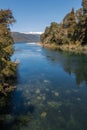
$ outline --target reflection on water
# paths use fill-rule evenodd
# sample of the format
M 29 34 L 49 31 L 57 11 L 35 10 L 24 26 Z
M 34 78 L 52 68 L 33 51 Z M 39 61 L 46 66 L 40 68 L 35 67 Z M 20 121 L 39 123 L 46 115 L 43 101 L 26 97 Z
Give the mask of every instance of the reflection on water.
M 69 53 L 64 53 L 66 52 L 62 53 L 57 54 L 59 53 L 57 53 L 51 54 L 50 51 L 46 51 L 46 55 L 48 59 L 57 63 L 59 60 L 59 62 L 67 73 L 70 75 L 71 75 L 75 76 L 76 80 L 76 82 L 79 86 L 82 82 L 86 82 L 87 85 L 87 55 L 77 55 Z
M 86 124 L 87 116 L 87 56 L 83 55 L 77 55 L 66 53 L 56 52 L 41 48 L 41 46 L 36 44 L 32 44 L 20 43 L 21 44 L 16 44 L 14 45 L 15 51 L 14 55 L 12 56 L 12 60 L 19 59 L 20 63 L 18 67 L 18 80 L 16 85 L 17 89 L 10 95 L 8 97 L 4 97 L 0 98 L 0 130 L 85 130 L 87 127 L 87 122 Z

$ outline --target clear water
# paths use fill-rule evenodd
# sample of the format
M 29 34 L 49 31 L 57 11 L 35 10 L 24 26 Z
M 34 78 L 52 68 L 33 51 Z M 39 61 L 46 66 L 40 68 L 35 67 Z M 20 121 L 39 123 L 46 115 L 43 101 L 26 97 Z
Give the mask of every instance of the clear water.
M 4 97 L 0 99 L 0 130 L 86 130 L 87 128 L 87 55 L 77 55 L 63 52 L 57 52 L 42 48 L 41 46 L 33 43 L 34 44 L 24 43 L 19 43 L 21 44 L 16 43 L 14 46 L 15 50 L 15 52 L 12 57 L 12 60 L 18 59 L 20 63 L 19 62 L 18 69 L 18 79 L 16 85 L 17 88 L 15 90 L 9 97 L 5 98 Z

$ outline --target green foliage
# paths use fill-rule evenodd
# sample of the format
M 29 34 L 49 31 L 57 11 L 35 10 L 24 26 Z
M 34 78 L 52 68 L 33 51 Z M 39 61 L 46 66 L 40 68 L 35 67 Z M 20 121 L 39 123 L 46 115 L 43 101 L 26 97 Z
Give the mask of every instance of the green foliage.
M 60 45 L 65 45 L 63 44 L 72 45 L 70 44 L 74 45 L 79 44 L 80 46 L 82 45 L 86 45 L 87 43 L 87 0 L 82 0 L 82 8 L 78 10 L 75 13 L 73 7 L 71 11 L 71 12 L 67 14 L 64 18 L 62 23 L 60 24 L 54 22 L 52 23 L 51 24 L 49 27 L 46 27 L 45 31 L 41 36 L 41 41 L 43 45 L 50 44 L 48 45 L 53 44 L 51 45 L 55 44 L 59 46 Z
M 10 23 L 11 25 L 14 21 L 15 23 L 15 20 L 12 14 L 11 10 L 0 10 L 0 91 L 4 93 L 6 92 L 3 90 L 7 89 L 5 88 L 10 86 L 9 78 L 10 79 L 15 77 L 16 69 L 16 64 L 11 62 L 10 59 L 10 57 L 13 53 L 13 43 L 14 43 L 12 38 L 11 36 L 10 27 L 9 29 Z
M 62 44 L 62 41 L 66 34 L 66 30 L 63 29 L 61 24 L 58 24 L 54 22 L 52 23 L 51 23 L 50 27 L 46 27 L 45 31 L 46 32 L 41 35 L 41 39 L 42 43 L 47 44 L 51 43 L 52 45 L 53 43 L 58 45 Z
M 75 13 L 74 14 L 74 9 L 72 9 L 72 11 L 70 13 L 68 20 L 68 37 L 72 39 L 70 40 L 73 40 L 73 36 L 76 24 Z

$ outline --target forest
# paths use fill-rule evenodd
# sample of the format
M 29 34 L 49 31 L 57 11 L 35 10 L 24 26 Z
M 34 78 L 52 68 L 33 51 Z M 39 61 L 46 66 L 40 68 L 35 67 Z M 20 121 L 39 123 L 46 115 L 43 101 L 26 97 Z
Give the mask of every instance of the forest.
M 47 47 L 52 49 L 56 49 L 72 51 L 72 52 L 76 51 L 81 52 L 87 52 L 87 45 L 86 47 L 87 43 L 87 0 L 82 0 L 82 8 L 81 8 L 77 10 L 75 12 L 73 7 L 72 10 L 67 14 L 66 15 L 63 19 L 61 23 L 52 22 L 50 26 L 48 27 L 46 27 L 45 32 L 41 35 L 40 39 L 41 37 L 41 42 L 42 46 Z

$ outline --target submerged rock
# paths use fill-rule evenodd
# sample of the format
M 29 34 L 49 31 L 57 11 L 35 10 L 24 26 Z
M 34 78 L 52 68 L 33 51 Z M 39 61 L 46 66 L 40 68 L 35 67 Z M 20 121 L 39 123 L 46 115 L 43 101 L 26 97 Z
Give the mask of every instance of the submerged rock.
M 32 103 L 29 101 L 28 100 L 27 105 L 30 105 Z
M 29 92 L 29 90 L 25 90 L 25 94 L 28 94 Z
M 40 100 L 43 98 L 41 96 L 37 96 L 37 99 Z
M 41 117 L 45 118 L 47 116 L 47 112 L 42 112 L 41 115 Z
M 46 96 L 42 96 L 42 99 L 45 100 L 46 100 Z
M 48 80 L 44 80 L 44 83 L 49 83 L 49 81 Z
M 40 93 L 40 89 L 37 89 L 35 93 L 38 94 Z
M 56 96 L 59 96 L 59 92 L 54 92 L 55 97 Z
M 81 101 L 81 97 L 80 99 L 78 96 L 77 101 Z
M 70 94 L 72 92 L 69 90 L 64 91 L 68 94 Z
M 49 89 L 48 88 L 45 89 L 48 93 Z

